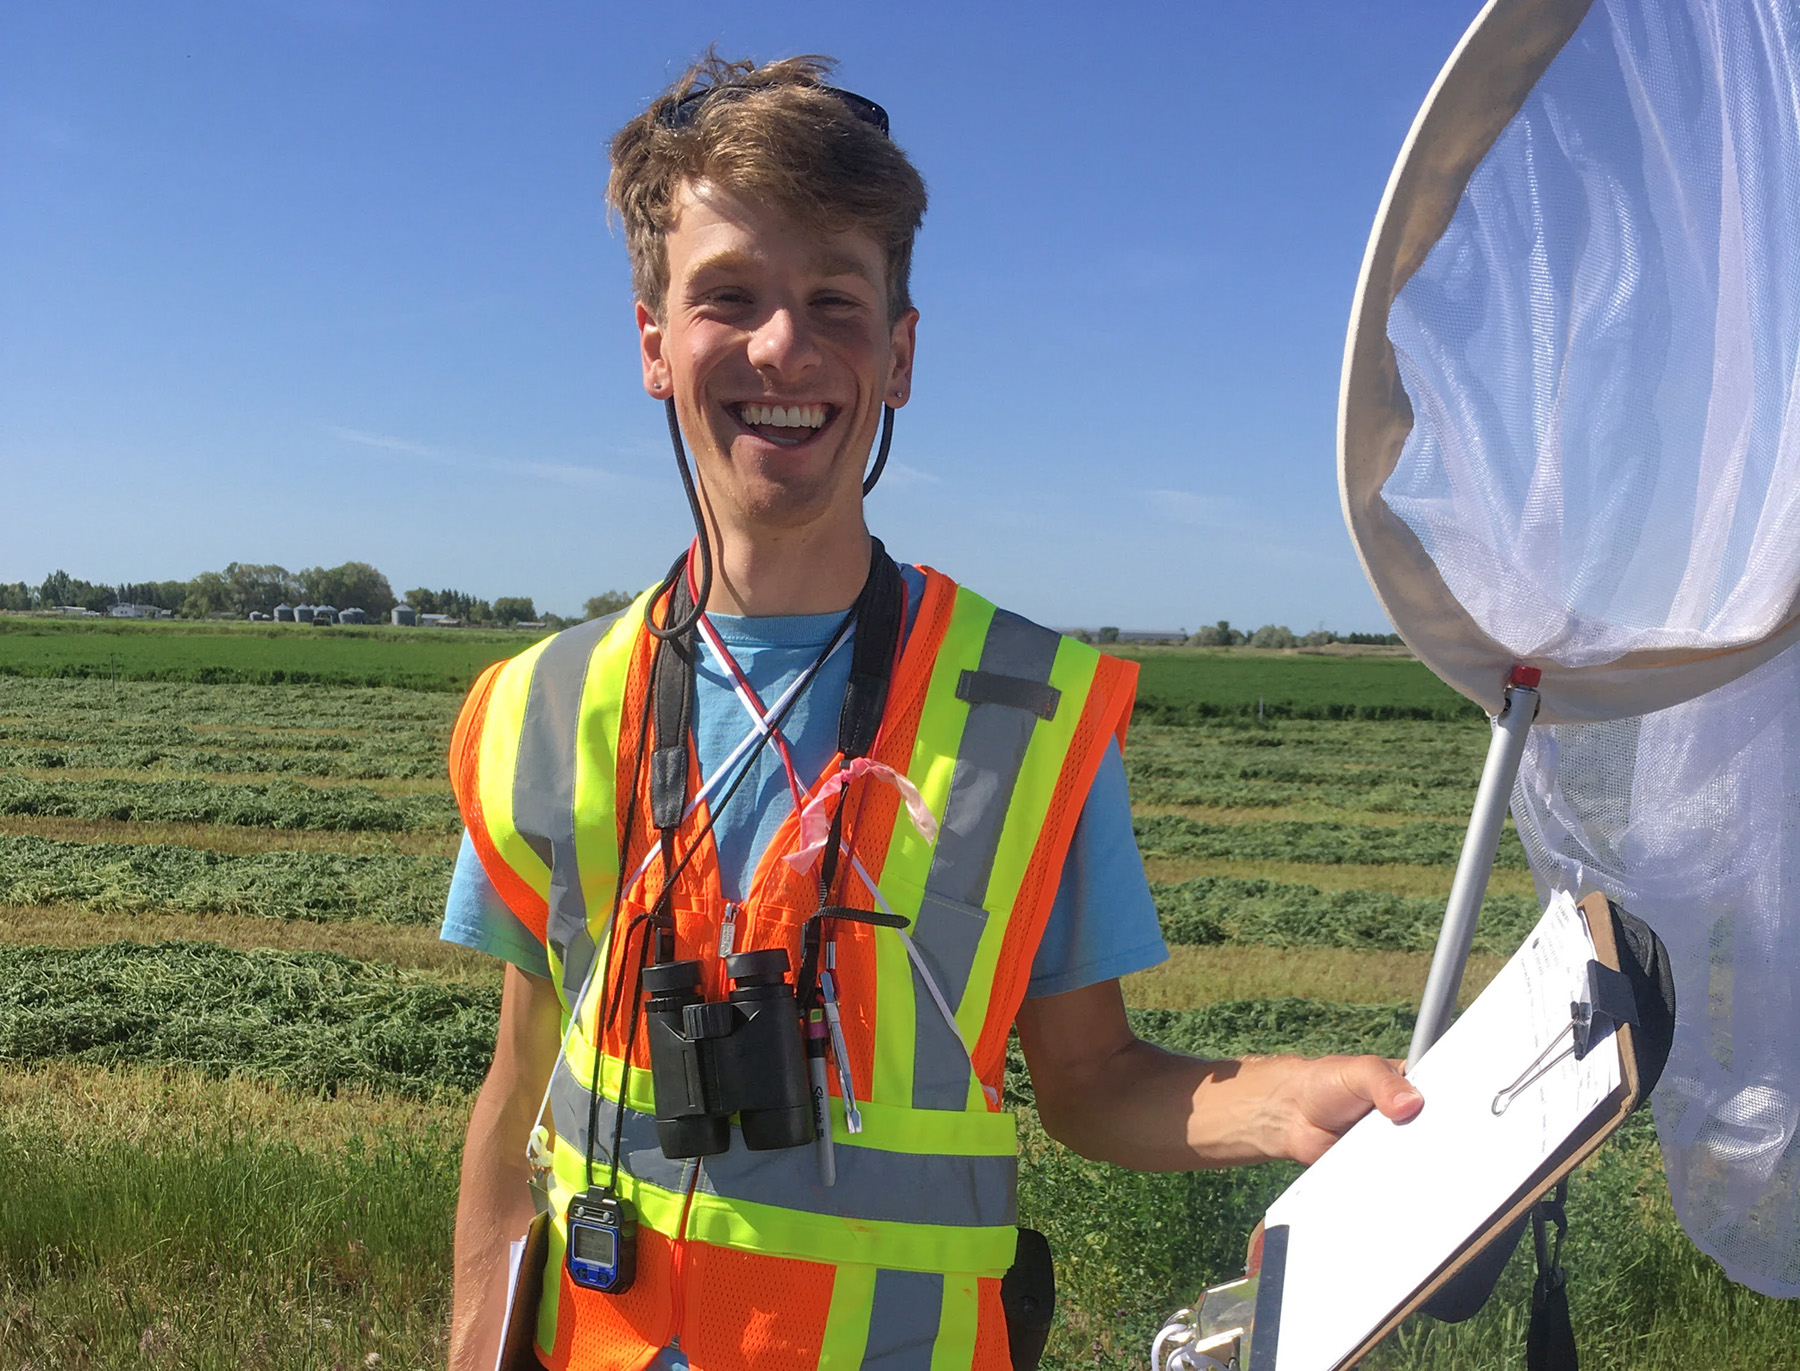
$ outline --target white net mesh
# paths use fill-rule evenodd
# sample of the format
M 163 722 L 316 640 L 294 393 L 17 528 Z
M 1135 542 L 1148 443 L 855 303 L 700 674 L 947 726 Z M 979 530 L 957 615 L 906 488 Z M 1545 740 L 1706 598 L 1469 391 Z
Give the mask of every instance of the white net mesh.
M 1800 14 L 1792 0 L 1598 0 L 1473 175 L 1447 231 L 1394 301 L 1387 326 L 1415 423 L 1381 496 L 1423 545 L 1446 585 L 1481 630 L 1519 658 L 1579 669 L 1647 651 L 1718 653 L 1770 638 L 1792 618 L 1800 585 Z M 1652 715 L 1534 730 L 1513 805 L 1540 883 L 1598 887 L 1651 922 L 1669 946 L 1677 974 L 1678 1040 L 1655 1105 L 1675 1204 L 1691 1235 L 1737 1279 L 1770 1293 L 1800 1294 L 1800 699 L 1800 650 L 1788 650 L 1712 692 Z

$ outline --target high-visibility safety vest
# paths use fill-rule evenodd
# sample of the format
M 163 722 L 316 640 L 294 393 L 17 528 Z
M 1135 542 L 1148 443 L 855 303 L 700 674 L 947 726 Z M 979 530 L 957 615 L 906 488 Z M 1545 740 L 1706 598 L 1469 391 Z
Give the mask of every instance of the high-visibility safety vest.
M 599 1034 L 600 994 L 579 995 L 598 957 L 610 958 L 610 989 L 635 971 L 638 940 L 616 936 L 662 892 L 662 856 L 611 910 L 623 848 L 630 871 L 657 846 L 644 775 L 632 775 L 656 642 L 641 625 L 648 593 L 616 620 L 580 624 L 488 669 L 471 692 L 452 740 L 452 779 L 474 847 L 500 895 L 544 944 L 564 1010 L 564 1047 L 552 1076 L 552 1227 L 535 1343 L 547 1367 L 637 1370 L 672 1343 L 701 1371 L 879 1368 L 883 1371 L 1004 1371 L 1010 1364 L 998 1286 L 1016 1253 L 1015 1119 L 999 1107 L 1007 1042 L 1080 811 L 1109 739 L 1125 737 L 1137 668 L 1002 610 L 927 569 L 925 592 L 895 667 L 873 758 L 910 778 L 939 822 L 935 843 L 921 836 L 892 786 L 864 777 L 845 791 L 845 846 L 834 899 L 872 909 L 871 882 L 910 930 L 833 921 L 843 1022 L 863 1130 L 849 1133 L 836 1079 L 830 1083 L 837 1183 L 822 1185 L 813 1147 L 750 1152 L 735 1128 L 729 1151 L 697 1160 L 669 1161 L 658 1147 L 645 1033 L 625 1063 L 629 1000 Z M 601 1057 L 594 1174 L 604 1184 L 618 1109 L 624 1109 L 619 1190 L 638 1215 L 637 1279 L 622 1296 L 574 1286 L 564 1268 L 566 1205 L 584 1191 L 596 1037 Z M 781 946 L 799 968 L 801 924 L 819 908 L 817 876 L 781 860 L 798 846 L 792 814 L 771 841 L 735 916 L 735 951 Z M 703 803 L 682 823 L 675 850 L 703 843 L 672 892 L 677 957 L 703 960 L 709 999 L 726 990 L 718 949 L 724 897 Z M 639 788 L 633 832 L 622 833 L 631 787 Z

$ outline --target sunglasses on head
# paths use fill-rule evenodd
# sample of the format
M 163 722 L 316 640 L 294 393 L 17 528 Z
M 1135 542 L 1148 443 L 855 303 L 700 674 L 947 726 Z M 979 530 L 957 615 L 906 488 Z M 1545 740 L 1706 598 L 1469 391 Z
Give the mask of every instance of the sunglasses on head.
M 767 86 L 727 83 L 691 90 L 666 109 L 660 119 L 661 126 L 674 131 L 690 126 L 698 115 L 701 105 L 711 96 L 725 94 L 732 98 Z M 877 128 L 884 136 L 890 136 L 888 113 L 882 106 L 864 97 L 844 89 L 826 85 L 812 87 L 833 97 L 858 119 Z

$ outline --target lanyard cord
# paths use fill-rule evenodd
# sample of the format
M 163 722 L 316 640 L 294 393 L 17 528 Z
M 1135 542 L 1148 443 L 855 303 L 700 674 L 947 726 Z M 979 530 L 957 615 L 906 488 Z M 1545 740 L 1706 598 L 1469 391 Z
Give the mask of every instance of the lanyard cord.
M 735 694 L 751 715 L 758 731 L 768 731 L 764 719 L 768 711 L 752 687 L 744 671 L 723 642 L 709 616 L 703 615 L 699 622 L 701 637 L 718 662 L 725 667 L 733 681 Z M 804 795 L 787 741 L 780 729 L 769 732 L 783 764 L 795 813 L 799 814 L 804 802 Z
M 756 755 L 780 725 L 818 669 L 841 647 L 856 616 L 855 606 L 844 617 L 818 657 L 761 721 L 766 727 L 750 735 L 719 776 L 737 760 L 737 770 L 678 863 L 672 863 L 674 829 L 663 830 L 664 878 L 660 894 L 649 912 L 635 917 L 627 928 L 619 951 L 621 968 L 629 957 L 631 935 L 644 925 L 635 972 L 632 1011 L 620 1081 L 611 1148 L 609 1190 L 616 1190 L 631 1054 L 634 1050 L 642 975 L 649 948 L 649 924 L 665 911 L 676 883 L 715 826 L 718 817 L 750 773 Z M 607 999 L 612 963 L 609 946 L 598 992 L 585 1161 L 587 1187 L 593 1189 L 594 1139 L 600 1125 L 598 1120 L 604 1037 L 615 1019 L 624 988 L 623 978 L 614 986 L 611 1001 Z M 614 920 L 624 894 L 626 861 L 636 816 L 639 787 L 634 780 L 618 863 L 619 876 L 613 904 Z M 632 776 L 641 775 L 652 711 L 648 701 L 642 713 Z M 688 814 L 703 801 L 714 783 L 710 781 L 687 809 Z M 632 882 L 644 875 L 654 848 Z M 670 577 L 673 582 L 679 574 L 679 565 Z M 670 614 L 677 613 L 671 596 Z
M 609 1190 L 616 1190 L 621 1155 L 626 1103 L 626 1082 L 641 1016 L 641 989 L 652 929 L 660 917 L 671 922 L 667 909 L 675 884 L 711 832 L 719 816 L 752 770 L 751 762 L 769 736 L 779 736 L 780 721 L 798 698 L 798 690 L 791 694 L 732 779 L 716 808 L 709 809 L 706 822 L 690 843 L 679 863 L 670 868 L 665 855 L 666 878 L 654 908 L 633 920 L 621 949 L 621 962 L 629 955 L 630 932 L 642 925 L 644 934 L 639 947 L 629 1019 L 610 1153 Z M 844 618 L 805 677 L 810 680 L 843 639 L 857 616 L 854 607 Z M 590 1123 L 587 1162 L 591 1188 L 592 1143 L 598 1111 L 600 1050 L 596 1044 L 596 1067 L 590 1095 Z M 610 1006 L 606 1003 L 603 985 L 600 1005 L 606 1016 L 597 1036 L 601 1041 L 616 1016 L 623 989 L 621 980 Z M 672 854 L 674 831 L 663 830 L 664 853 Z
M 777 700 L 774 708 L 765 710 L 756 717 L 756 725 L 707 780 L 689 806 L 684 819 L 727 782 L 744 756 L 764 739 L 771 718 L 785 713 L 789 705 L 811 681 L 814 669 L 823 666 L 821 661 L 793 681 Z M 569 1010 L 570 1022 L 560 1041 L 559 1053 L 565 1051 L 578 1026 L 579 1015 L 597 976 L 601 974 L 608 959 L 596 954 Z M 652 845 L 631 875 L 616 886 L 611 909 L 615 914 L 624 890 L 634 888 L 661 850 L 658 845 Z M 554 1078 L 546 1086 L 533 1120 L 533 1130 L 541 1123 L 548 1107 L 554 1084 Z M 842 650 L 848 639 L 840 638 L 825 660 Z M 641 766 L 643 741 L 641 733 L 636 765 Z M 609 913 L 606 937 L 610 936 L 612 915 Z

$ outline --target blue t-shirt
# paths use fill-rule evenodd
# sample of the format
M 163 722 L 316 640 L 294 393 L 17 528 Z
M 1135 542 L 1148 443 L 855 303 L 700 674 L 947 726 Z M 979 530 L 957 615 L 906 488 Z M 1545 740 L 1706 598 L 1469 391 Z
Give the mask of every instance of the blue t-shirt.
M 1156 965 L 1168 957 L 1133 834 L 1123 762 L 1115 742 L 1110 744 L 1081 811 L 1028 986 L 1029 996 L 1056 995 Z M 753 618 L 712 614 L 711 624 L 765 706 L 772 706 L 828 644 L 842 614 Z M 731 800 L 715 812 L 722 889 L 728 898 L 742 897 L 768 842 L 792 808 L 786 771 L 776 747 L 763 745 Z M 441 934 L 442 939 L 491 953 L 538 977 L 550 975 L 545 950 L 499 897 L 465 833 L 454 873 Z M 802 786 L 814 783 L 836 751 L 838 717 L 848 682 L 851 656 L 848 638 L 797 697 L 781 728 Z M 702 644 L 697 673 L 694 727 L 700 775 L 711 778 L 752 727 L 750 715 L 736 695 L 728 669 Z M 908 626 L 923 591 L 923 576 L 911 566 L 902 568 L 908 592 Z

